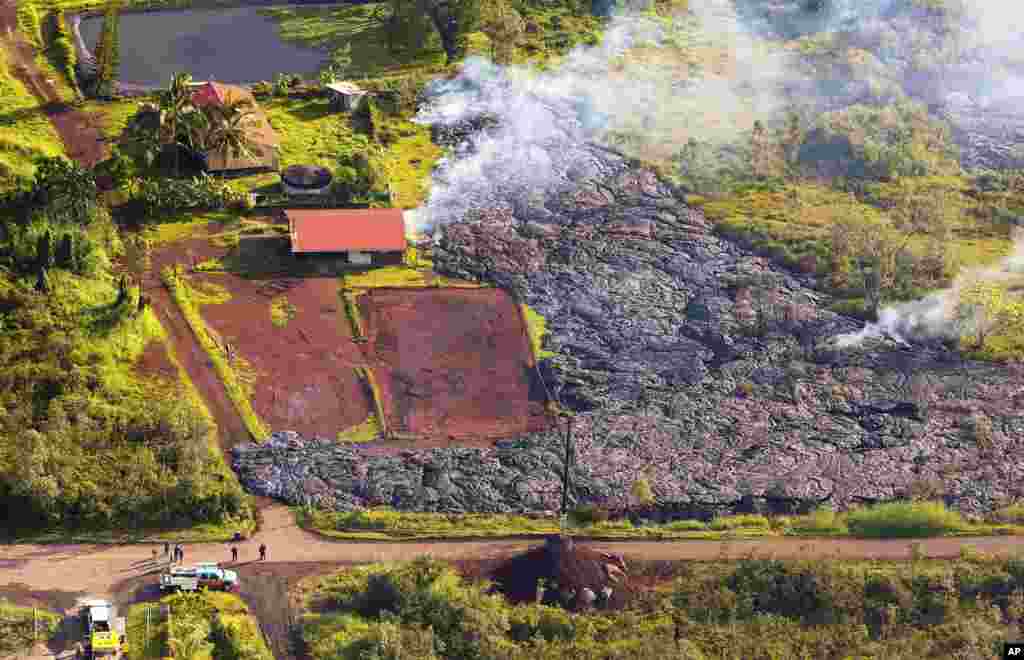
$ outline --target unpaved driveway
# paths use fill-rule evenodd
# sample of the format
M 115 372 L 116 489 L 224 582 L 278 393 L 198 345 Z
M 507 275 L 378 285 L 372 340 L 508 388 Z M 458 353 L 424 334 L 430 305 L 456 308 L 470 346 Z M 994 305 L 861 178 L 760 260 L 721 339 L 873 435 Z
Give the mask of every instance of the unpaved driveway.
M 107 147 L 95 118 L 89 114 L 73 108 L 63 102 L 55 86 L 36 65 L 34 48 L 17 29 L 17 14 L 18 0 L 0 0 L 0 46 L 6 50 L 11 73 L 33 93 L 64 143 L 66 154 L 85 167 L 90 168 L 107 157 Z

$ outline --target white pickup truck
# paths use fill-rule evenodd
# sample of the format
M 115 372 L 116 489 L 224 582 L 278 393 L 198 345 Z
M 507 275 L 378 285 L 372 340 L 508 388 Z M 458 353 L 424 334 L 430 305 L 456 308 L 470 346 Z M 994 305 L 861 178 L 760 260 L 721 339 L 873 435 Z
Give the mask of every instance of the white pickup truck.
M 191 567 L 176 567 L 160 575 L 160 590 L 165 591 L 195 591 L 202 588 L 207 588 L 213 590 L 236 591 L 239 585 L 237 573 L 232 571 L 220 568 L 217 563 L 210 562 L 197 564 Z

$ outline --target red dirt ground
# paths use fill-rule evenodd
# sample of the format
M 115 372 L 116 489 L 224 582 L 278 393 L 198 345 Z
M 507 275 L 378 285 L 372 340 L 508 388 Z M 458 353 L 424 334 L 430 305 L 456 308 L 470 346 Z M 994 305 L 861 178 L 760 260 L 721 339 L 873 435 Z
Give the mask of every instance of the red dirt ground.
M 64 143 L 67 155 L 89 169 L 107 157 L 107 148 L 95 117 L 87 113 L 74 109 L 63 102 L 55 86 L 36 65 L 34 49 L 17 30 L 17 0 L 0 0 L 0 47 L 4 47 L 8 54 L 10 72 L 32 92 L 43 106 L 44 111 Z
M 281 278 L 252 280 L 225 273 L 193 274 L 193 282 L 212 282 L 228 290 L 232 297 L 225 304 L 201 306 L 202 319 L 252 367 L 256 375 L 251 403 L 258 417 L 274 430 L 294 430 L 304 434 L 334 437 L 339 431 L 364 422 L 373 408 L 352 367 L 366 363 L 357 345 L 353 343 L 338 293 L 338 278 Z M 153 249 L 150 272 L 143 278 L 143 290 L 150 295 L 165 327 L 171 325 L 171 341 L 179 360 L 206 400 L 221 430 L 225 449 L 250 438 L 208 357 L 192 336 L 183 317 L 158 278 L 164 266 L 224 257 L 232 250 L 211 245 L 207 237 L 198 237 Z M 272 325 L 270 314 L 271 300 L 284 293 L 297 312 L 283 329 Z M 210 223 L 209 232 L 220 231 L 220 224 Z
M 435 441 L 447 439 L 456 445 L 505 438 L 527 431 L 544 430 L 549 424 L 542 387 L 535 375 L 527 334 L 517 307 L 506 292 L 495 289 L 372 289 L 357 299 L 368 340 L 366 352 L 374 369 L 390 430 Z
M 335 437 L 338 432 L 364 422 L 372 411 L 371 403 L 353 368 L 366 364 L 363 355 L 352 339 L 349 325 L 344 316 L 337 278 L 279 278 L 271 280 L 249 280 L 226 274 L 196 275 L 196 280 L 215 282 L 231 292 L 231 300 L 223 304 L 202 306 L 203 319 L 252 366 L 257 375 L 251 400 L 255 413 L 273 430 L 293 430 L 303 434 Z M 296 309 L 296 316 L 283 327 L 277 327 L 271 322 L 270 309 L 272 299 L 283 294 Z
M 177 377 L 177 369 L 170 359 L 166 346 L 162 341 L 154 340 L 147 345 L 135 366 L 136 371 L 140 374 L 148 376 L 153 376 L 174 381 Z

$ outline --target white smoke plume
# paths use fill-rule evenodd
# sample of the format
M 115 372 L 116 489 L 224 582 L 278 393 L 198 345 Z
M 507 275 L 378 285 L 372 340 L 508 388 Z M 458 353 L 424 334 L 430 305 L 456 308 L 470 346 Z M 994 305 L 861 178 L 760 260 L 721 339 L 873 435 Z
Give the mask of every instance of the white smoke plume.
M 782 42 L 803 34 L 842 36 L 855 47 L 876 53 L 877 59 L 868 58 L 863 75 L 878 76 L 927 100 L 942 100 L 957 91 L 984 105 L 1024 96 L 1024 48 L 1020 48 L 1024 3 L 995 0 L 945 0 L 947 7 L 959 2 L 962 9 L 949 15 L 944 23 L 912 0 L 823 0 L 824 12 L 806 13 L 806 0 L 691 0 L 688 13 L 665 22 L 628 8 L 612 20 L 600 45 L 577 48 L 547 72 L 517 66 L 501 67 L 481 58 L 470 59 L 455 79 L 435 81 L 427 91 L 431 101 L 416 118 L 426 124 L 449 124 L 487 114 L 497 119 L 497 129 L 471 137 L 469 148 L 442 162 L 435 174 L 428 203 L 408 215 L 418 231 L 461 219 L 471 208 L 512 207 L 574 186 L 575 182 L 594 174 L 601 163 L 587 146 L 591 143 L 614 145 L 630 156 L 665 160 L 677 153 L 690 137 L 718 147 L 742 141 L 756 120 L 779 122 L 782 109 L 793 103 L 816 111 L 850 102 L 873 85 L 864 80 L 814 80 L 806 64 Z
M 840 335 L 835 338 L 836 347 L 843 348 L 857 346 L 867 339 L 885 337 L 907 345 L 911 340 L 921 338 L 955 339 L 986 321 L 978 315 L 983 314 L 982 310 L 967 310 L 970 315 L 964 317 L 959 313 L 962 293 L 969 287 L 978 283 L 1000 284 L 1024 280 L 1024 233 L 1019 233 L 1015 238 L 1012 253 L 990 266 L 965 270 L 959 274 L 950 288 L 935 292 L 919 300 L 886 308 L 880 311 L 878 322 L 868 324 L 859 332 Z
M 469 147 L 442 162 L 435 174 L 428 203 L 411 215 L 421 230 L 460 219 L 472 208 L 513 206 L 525 199 L 572 188 L 577 181 L 599 172 L 601 161 L 588 146 L 594 143 L 617 146 L 630 156 L 668 158 L 690 139 L 732 141 L 756 119 L 776 114 L 783 104 L 783 88 L 795 77 L 789 54 L 779 49 L 772 52 L 741 28 L 730 0 L 708 0 L 693 3 L 693 15 L 676 18 L 675 26 L 634 11 L 614 17 L 599 45 L 576 48 L 551 70 L 541 71 L 514 66 L 501 67 L 481 58 L 467 59 L 460 74 L 451 80 L 435 81 L 427 91 L 431 101 L 416 117 L 419 123 L 448 125 L 487 114 L 498 120 L 496 129 L 471 137 Z M 696 79 L 690 76 L 690 66 L 669 43 L 675 39 L 686 40 L 691 47 L 715 49 L 722 57 L 721 71 L 705 71 Z M 621 143 L 615 137 L 629 133 L 630 138 Z

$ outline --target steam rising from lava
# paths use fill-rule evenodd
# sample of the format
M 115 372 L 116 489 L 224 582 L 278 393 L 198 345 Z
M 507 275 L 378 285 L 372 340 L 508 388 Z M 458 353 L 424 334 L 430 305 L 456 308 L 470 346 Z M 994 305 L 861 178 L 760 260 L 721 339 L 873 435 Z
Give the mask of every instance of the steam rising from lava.
M 970 269 L 957 276 L 951 287 L 931 294 L 921 299 L 880 310 L 878 323 L 869 323 L 859 332 L 836 336 L 836 347 L 846 348 L 858 345 L 866 339 L 876 337 L 887 337 L 903 343 L 916 338 L 932 338 L 955 339 L 966 333 L 970 335 L 978 325 L 986 322 L 983 309 L 961 309 L 958 316 L 962 293 L 969 287 L 977 283 L 991 283 L 998 284 L 1024 279 L 1024 232 L 1015 237 L 1013 252 L 994 265 L 984 268 Z

